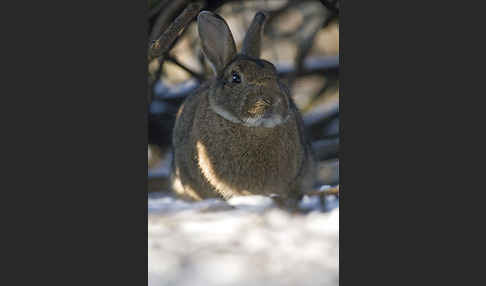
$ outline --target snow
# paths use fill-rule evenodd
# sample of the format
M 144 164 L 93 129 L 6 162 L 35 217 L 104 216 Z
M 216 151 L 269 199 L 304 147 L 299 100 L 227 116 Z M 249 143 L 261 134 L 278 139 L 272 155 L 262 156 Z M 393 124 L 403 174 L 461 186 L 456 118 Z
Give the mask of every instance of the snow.
M 160 193 L 150 193 L 148 203 L 148 269 L 149 285 L 179 285 L 183 286 L 212 285 L 263 285 L 267 286 L 306 285 L 338 285 L 339 278 L 338 273 L 339 250 L 338 246 L 339 220 L 338 199 L 332 196 L 326 198 L 325 206 L 320 205 L 320 200 L 305 196 L 300 205 L 303 212 L 293 213 L 277 208 L 270 197 L 252 196 L 234 198 L 226 202 L 214 199 L 191 203 L 176 199 Z

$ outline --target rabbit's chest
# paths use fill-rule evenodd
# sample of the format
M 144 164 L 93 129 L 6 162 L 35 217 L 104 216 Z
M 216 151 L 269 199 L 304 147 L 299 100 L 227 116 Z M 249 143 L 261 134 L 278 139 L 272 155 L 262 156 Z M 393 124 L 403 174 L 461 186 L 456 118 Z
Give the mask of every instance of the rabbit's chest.
M 194 157 L 198 164 L 201 175 L 217 189 L 233 194 L 247 194 L 278 193 L 285 192 L 290 182 L 297 176 L 302 160 L 303 153 L 299 139 L 299 135 L 296 127 L 291 120 L 284 125 L 273 128 L 258 128 L 246 127 L 239 124 L 229 122 L 218 115 L 213 113 L 203 114 L 205 120 L 196 120 L 195 136 L 193 141 L 194 151 Z M 205 122 L 205 124 L 196 124 L 199 122 Z

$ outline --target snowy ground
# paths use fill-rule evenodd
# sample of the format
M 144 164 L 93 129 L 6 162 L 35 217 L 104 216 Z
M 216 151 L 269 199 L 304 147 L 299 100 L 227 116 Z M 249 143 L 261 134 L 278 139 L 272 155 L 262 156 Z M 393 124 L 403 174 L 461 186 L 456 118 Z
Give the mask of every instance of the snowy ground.
M 326 207 L 322 207 L 317 199 L 304 198 L 301 206 L 307 213 L 293 214 L 275 207 L 269 198 L 257 196 L 236 198 L 227 202 L 216 200 L 210 200 L 194 203 L 181 201 L 160 193 L 150 193 L 148 203 L 148 285 L 179 285 L 183 286 L 216 285 L 263 285 L 267 286 L 314 285 L 324 286 L 331 285 L 338 285 L 338 267 L 339 251 L 338 247 L 339 217 L 338 200 L 332 196 L 327 198 Z

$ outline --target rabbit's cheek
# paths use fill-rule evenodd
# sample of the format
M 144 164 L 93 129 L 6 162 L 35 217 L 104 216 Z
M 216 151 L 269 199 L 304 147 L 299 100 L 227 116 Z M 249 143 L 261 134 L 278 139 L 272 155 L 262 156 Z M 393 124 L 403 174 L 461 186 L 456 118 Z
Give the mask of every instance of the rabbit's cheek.
M 278 103 L 272 106 L 273 107 L 267 110 L 267 111 L 262 119 L 262 126 L 269 128 L 274 127 L 278 125 L 280 125 L 284 123 L 288 120 L 289 116 L 289 112 L 285 107 L 285 105 L 280 102 L 278 102 Z
M 277 114 L 278 115 L 283 119 L 284 119 L 288 116 L 289 112 L 289 107 L 288 102 L 285 97 L 281 97 L 278 102 L 273 108 L 273 114 Z
M 240 120 L 231 112 L 225 108 L 215 100 L 214 96 L 209 96 L 209 101 L 210 109 L 217 114 L 225 119 L 230 121 L 234 123 L 241 123 L 241 120 Z

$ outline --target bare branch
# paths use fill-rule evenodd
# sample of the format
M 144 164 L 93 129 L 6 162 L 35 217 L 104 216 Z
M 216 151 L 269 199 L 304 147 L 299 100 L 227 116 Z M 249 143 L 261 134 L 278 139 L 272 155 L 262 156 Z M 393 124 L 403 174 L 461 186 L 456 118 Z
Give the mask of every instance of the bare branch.
M 188 5 L 184 10 L 170 25 L 161 36 L 152 43 L 148 51 L 149 59 L 150 60 L 154 58 L 162 56 L 168 52 L 172 44 L 177 37 L 180 33 L 197 15 L 203 6 L 201 2 L 196 2 Z
M 336 156 L 339 150 L 339 138 L 335 138 L 333 139 L 325 139 L 312 142 L 312 148 L 314 152 L 317 159 L 320 160 L 326 160 Z
M 149 37 L 149 44 L 153 43 L 153 41 L 157 39 L 167 28 L 171 22 L 177 14 L 177 12 L 182 10 L 186 4 L 187 0 L 176 0 L 172 1 L 167 1 L 164 5 L 164 7 L 156 18 L 151 30 Z

